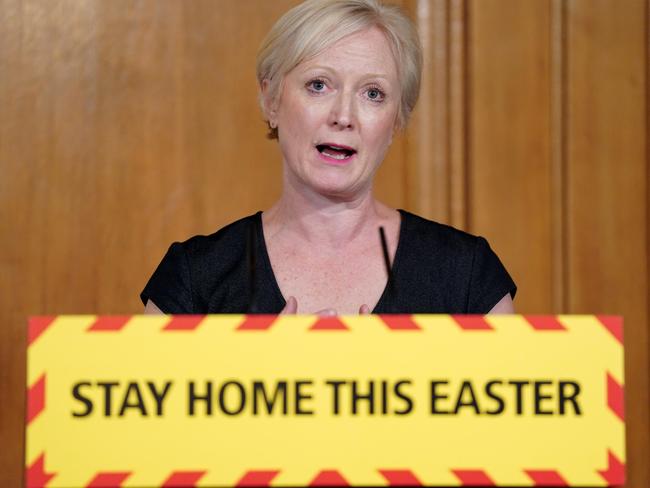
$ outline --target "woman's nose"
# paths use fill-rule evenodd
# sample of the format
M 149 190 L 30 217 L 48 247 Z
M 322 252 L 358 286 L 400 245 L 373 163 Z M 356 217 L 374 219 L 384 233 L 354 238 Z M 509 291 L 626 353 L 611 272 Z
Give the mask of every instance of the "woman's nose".
M 353 102 L 353 98 L 349 95 L 341 94 L 337 99 L 331 108 L 330 113 L 330 118 L 329 122 L 331 126 L 342 129 L 352 128 L 355 124 L 355 119 Z

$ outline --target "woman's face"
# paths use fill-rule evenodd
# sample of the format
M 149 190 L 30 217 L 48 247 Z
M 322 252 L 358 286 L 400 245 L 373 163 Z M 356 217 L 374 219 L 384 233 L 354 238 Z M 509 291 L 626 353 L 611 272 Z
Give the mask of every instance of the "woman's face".
M 320 194 L 350 199 L 370 188 L 373 177 L 390 145 L 397 118 L 401 93 L 398 80 L 396 64 L 385 36 L 377 28 L 371 28 L 344 38 L 317 56 L 302 63 L 285 76 L 278 105 L 269 119 L 277 124 L 286 178 L 300 189 L 316 192 Z

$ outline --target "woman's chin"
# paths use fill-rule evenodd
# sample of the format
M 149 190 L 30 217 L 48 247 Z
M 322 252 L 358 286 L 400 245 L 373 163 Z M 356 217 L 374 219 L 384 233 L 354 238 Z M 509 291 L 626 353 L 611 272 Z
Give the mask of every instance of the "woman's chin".
M 314 182 L 311 186 L 312 190 L 317 193 L 326 197 L 335 199 L 348 200 L 358 197 L 362 192 L 363 187 L 356 182 L 344 181 L 328 179 L 329 180 Z
M 357 198 L 362 194 L 371 186 L 369 181 L 361 175 L 345 171 L 333 171 L 330 169 L 323 171 L 320 167 L 321 171 L 305 172 L 299 177 L 295 181 L 307 191 L 329 198 L 343 200 L 351 200 Z

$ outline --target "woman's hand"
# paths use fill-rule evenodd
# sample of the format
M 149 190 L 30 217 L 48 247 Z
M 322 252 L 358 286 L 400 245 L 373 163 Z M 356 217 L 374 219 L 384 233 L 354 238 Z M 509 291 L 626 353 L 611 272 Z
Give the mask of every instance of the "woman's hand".
M 292 296 L 289 296 L 283 309 L 280 313 L 280 315 L 285 315 L 296 314 L 298 306 L 296 298 Z M 333 316 L 337 315 L 337 311 L 334 309 L 328 308 L 316 312 L 315 314 L 321 316 Z M 364 315 L 370 314 L 370 309 L 367 304 L 362 304 L 359 310 L 359 314 Z

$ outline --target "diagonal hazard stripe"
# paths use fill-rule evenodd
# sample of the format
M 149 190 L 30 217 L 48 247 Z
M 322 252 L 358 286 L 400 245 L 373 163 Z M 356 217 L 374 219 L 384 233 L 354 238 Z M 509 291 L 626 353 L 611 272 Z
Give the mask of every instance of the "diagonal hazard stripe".
M 608 406 L 617 416 L 621 421 L 625 421 L 624 408 L 624 387 L 608 372 L 606 376 L 607 400 Z
M 249 471 L 237 482 L 236 487 L 263 487 L 270 486 L 271 481 L 275 478 L 280 471 L 278 470 L 258 470 L 254 471 Z
M 556 316 L 552 316 L 523 315 L 526 320 L 535 330 L 558 331 L 563 331 L 567 330 L 565 326 L 560 323 Z
M 478 315 L 465 315 L 455 314 L 451 316 L 454 320 L 462 329 L 467 330 L 494 330 L 492 326 L 486 321 L 484 316 Z
M 46 487 L 50 480 L 56 476 L 56 473 L 47 473 L 45 470 L 45 455 L 43 452 L 25 471 L 26 488 L 41 488 Z
M 379 470 L 380 474 L 385 478 L 389 486 L 423 486 L 419 479 L 415 476 L 413 472 L 409 470 Z
M 29 389 L 27 393 L 27 410 L 26 421 L 28 425 L 45 409 L 45 385 L 46 377 L 44 372 L 40 377 Z
M 554 486 L 559 486 L 564 487 L 569 486 L 568 482 L 562 477 L 558 471 L 550 470 L 525 470 L 525 472 L 530 478 L 533 482 L 535 486 L 549 487 Z
M 259 315 L 247 315 L 242 323 L 238 326 L 236 330 L 253 331 L 261 331 L 270 329 L 274 322 L 277 320 L 278 316 L 274 315 L 261 314 Z
M 131 474 L 130 472 L 106 472 L 102 473 L 98 473 L 86 486 L 86 488 L 121 488 L 122 484 Z
M 309 486 L 350 486 L 349 484 L 338 471 L 334 470 L 323 470 L 313 479 Z
M 623 318 L 619 316 L 597 315 L 597 318 L 603 325 L 617 340 L 621 344 L 623 344 Z
M 118 331 L 122 330 L 127 323 L 131 318 L 131 316 L 99 316 L 93 323 L 86 331 L 92 332 L 103 331 Z
M 496 486 L 493 480 L 489 477 L 485 471 L 481 470 L 452 470 L 453 474 L 457 477 L 460 482 L 462 486 Z
M 309 330 L 349 330 L 349 328 L 337 317 L 319 317 Z
M 389 329 L 396 330 L 421 330 L 421 327 L 416 324 L 413 319 L 411 315 L 397 315 L 381 314 L 379 316 Z
M 56 318 L 55 316 L 37 316 L 35 317 L 30 317 L 28 327 L 28 346 L 32 345 L 38 337 L 40 337 Z
M 206 471 L 178 471 L 172 473 L 162 485 L 162 488 L 194 488 L 200 479 L 205 475 Z
M 172 316 L 167 324 L 163 329 L 165 331 L 193 331 L 199 327 L 206 315 L 176 315 Z
M 609 486 L 621 486 L 625 484 L 626 474 L 626 466 L 608 449 L 608 465 L 606 470 L 599 470 L 597 471 L 603 479 L 607 482 Z

